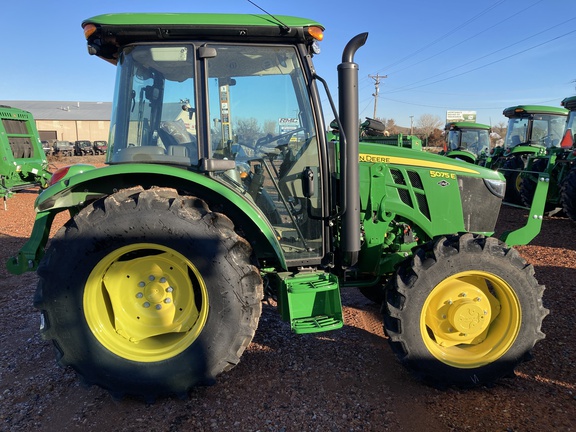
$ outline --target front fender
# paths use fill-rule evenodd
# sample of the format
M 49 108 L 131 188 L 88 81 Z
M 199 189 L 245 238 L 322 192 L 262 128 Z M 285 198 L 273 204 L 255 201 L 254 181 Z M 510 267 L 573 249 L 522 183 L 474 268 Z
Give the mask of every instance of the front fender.
M 273 228 L 262 213 L 249 197 L 207 176 L 180 168 L 149 164 L 127 164 L 96 168 L 85 166 L 83 170 L 75 170 L 69 175 L 65 175 L 40 194 L 35 202 L 36 218 L 32 234 L 17 256 L 9 259 L 7 266 L 10 272 L 17 274 L 36 269 L 44 250 L 55 213 L 68 210 L 72 215 L 90 203 L 120 190 L 138 185 L 145 187 L 171 187 L 183 192 L 197 196 L 205 200 L 213 210 L 222 212 L 232 219 L 237 228 L 241 229 L 254 248 L 258 257 L 268 258 L 273 261 L 277 261 L 280 267 L 287 269 L 285 258 Z

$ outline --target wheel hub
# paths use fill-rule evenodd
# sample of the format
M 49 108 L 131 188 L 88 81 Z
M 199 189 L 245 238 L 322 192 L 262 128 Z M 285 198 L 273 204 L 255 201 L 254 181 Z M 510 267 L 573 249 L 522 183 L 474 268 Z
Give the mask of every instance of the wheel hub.
M 447 316 L 450 323 L 455 330 L 465 335 L 475 336 L 485 330 L 490 321 L 486 319 L 488 313 L 482 309 L 479 304 L 479 300 L 475 302 L 471 300 L 460 300 L 450 305 Z
M 126 261 L 116 261 L 108 269 L 103 279 L 104 285 L 110 299 L 113 312 L 114 325 L 116 333 L 129 340 L 136 343 L 144 339 L 166 334 L 188 331 L 197 319 L 198 311 L 192 296 L 184 293 L 193 293 L 193 288 L 188 277 L 186 264 L 177 262 L 174 256 L 167 254 L 163 254 L 136 258 Z

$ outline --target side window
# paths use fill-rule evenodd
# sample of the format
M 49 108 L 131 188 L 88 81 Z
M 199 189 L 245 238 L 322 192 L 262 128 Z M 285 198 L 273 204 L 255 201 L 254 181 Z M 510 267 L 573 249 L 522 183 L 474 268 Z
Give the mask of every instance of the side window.
M 118 66 L 119 81 L 130 84 L 117 88 L 114 106 L 120 107 L 112 115 L 110 143 L 111 143 L 110 163 L 116 163 L 142 161 L 151 161 L 159 163 L 194 165 L 198 163 L 198 155 L 196 131 L 195 99 L 194 51 L 192 46 L 161 46 L 140 46 L 127 48 Z

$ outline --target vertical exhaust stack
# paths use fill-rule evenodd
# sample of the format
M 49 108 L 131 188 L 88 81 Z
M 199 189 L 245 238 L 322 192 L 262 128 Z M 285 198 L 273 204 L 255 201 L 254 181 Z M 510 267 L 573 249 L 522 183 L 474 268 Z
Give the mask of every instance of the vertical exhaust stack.
M 361 33 L 350 40 L 343 51 L 342 62 L 338 67 L 339 99 L 339 114 L 342 127 L 341 136 L 340 161 L 341 172 L 342 206 L 345 210 L 342 219 L 341 246 L 343 254 L 343 265 L 347 267 L 354 266 L 357 262 L 360 249 L 360 225 L 359 138 L 358 77 L 358 65 L 352 61 L 357 50 L 364 45 L 369 33 Z

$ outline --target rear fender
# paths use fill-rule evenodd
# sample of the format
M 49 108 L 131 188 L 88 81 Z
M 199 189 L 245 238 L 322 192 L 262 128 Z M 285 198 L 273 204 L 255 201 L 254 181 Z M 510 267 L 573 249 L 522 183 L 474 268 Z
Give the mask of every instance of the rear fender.
M 61 211 L 68 211 L 73 214 L 94 201 L 123 189 L 135 186 L 150 187 L 170 187 L 203 199 L 211 206 L 212 210 L 226 214 L 252 245 L 258 257 L 277 262 L 281 268 L 287 269 L 283 252 L 272 227 L 259 209 L 251 203 L 248 195 L 243 195 L 206 176 L 179 168 L 148 164 L 126 164 L 109 166 L 95 169 L 86 167 L 79 172 L 64 176 L 40 194 L 35 202 L 36 218 L 31 237 L 16 256 L 9 259 L 7 265 L 10 272 L 17 274 L 35 270 L 43 254 L 54 216 Z

